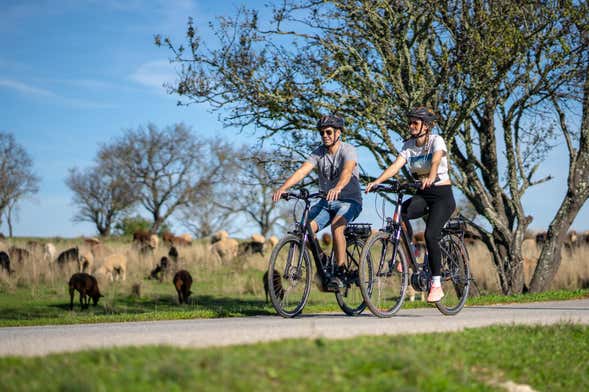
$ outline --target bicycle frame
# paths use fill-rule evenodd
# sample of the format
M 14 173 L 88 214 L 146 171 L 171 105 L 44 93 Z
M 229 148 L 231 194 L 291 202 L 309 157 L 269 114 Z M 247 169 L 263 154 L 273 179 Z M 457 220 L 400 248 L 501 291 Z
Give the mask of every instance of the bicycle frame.
M 395 246 L 393 252 L 392 258 L 389 262 L 389 274 L 393 266 L 390 264 L 396 259 L 397 251 L 401 241 L 403 241 L 406 249 L 409 256 L 410 266 L 414 271 L 418 271 L 419 265 L 415 257 L 414 252 L 411 246 L 411 240 L 408 236 L 407 231 L 401 218 L 401 211 L 403 198 L 405 193 L 401 191 L 397 191 L 397 200 L 394 213 L 392 217 L 387 218 L 387 226 L 385 227 L 385 231 L 390 233 L 392 239 Z M 425 262 L 423 268 L 429 272 L 429 268 Z M 380 265 L 377 273 L 383 273 L 381 269 L 382 265 Z
M 331 266 L 333 270 L 333 264 L 330 257 L 327 256 L 320 247 L 315 235 L 308 220 L 308 216 L 311 204 L 310 200 L 313 196 L 317 197 L 321 194 L 313 194 L 304 200 L 305 206 L 300 222 L 294 232 L 290 233 L 300 236 L 302 238 L 301 245 L 301 251 L 298 257 L 296 272 L 300 278 L 301 274 L 304 254 L 303 250 L 309 247 L 318 273 L 324 282 L 327 278 L 328 267 Z M 323 264 L 321 255 L 323 255 L 328 262 L 324 263 Z M 287 266 L 285 269 L 285 273 L 289 270 L 290 266 L 287 262 Z M 289 260 L 292 259 L 290 252 L 289 254 Z M 291 252 L 292 248 L 288 251 Z

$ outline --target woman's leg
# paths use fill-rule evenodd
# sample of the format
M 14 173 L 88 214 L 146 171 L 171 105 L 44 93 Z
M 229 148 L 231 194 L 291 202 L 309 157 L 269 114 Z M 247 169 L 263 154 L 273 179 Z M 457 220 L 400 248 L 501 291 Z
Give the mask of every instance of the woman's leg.
M 425 233 L 425 237 L 428 254 L 429 267 L 433 276 L 440 276 L 441 272 L 441 251 L 440 247 L 441 233 L 443 227 L 454 211 L 456 204 L 451 190 L 451 186 L 441 186 L 435 188 L 442 188 L 432 190 L 433 194 L 429 205 L 429 215 L 427 221 Z
M 416 195 L 402 203 L 401 213 L 402 219 L 405 224 L 407 231 L 408 236 L 410 240 L 413 238 L 413 232 L 410 220 L 422 217 L 428 212 L 428 207 L 426 202 L 424 198 L 420 195 Z

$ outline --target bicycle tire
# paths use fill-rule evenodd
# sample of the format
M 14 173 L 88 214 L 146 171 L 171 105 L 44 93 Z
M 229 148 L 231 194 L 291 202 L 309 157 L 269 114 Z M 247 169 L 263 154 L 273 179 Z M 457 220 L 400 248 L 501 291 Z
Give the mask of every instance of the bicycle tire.
M 358 238 L 348 239 L 346 252 L 347 256 L 346 264 L 345 264 L 347 280 L 345 283 L 345 288 L 336 292 L 335 295 L 338 304 L 344 313 L 350 316 L 356 316 L 362 313 L 365 309 L 366 305 L 361 292 L 359 278 L 359 266 L 362 252 L 364 245 L 364 241 Z
M 391 234 L 387 232 L 380 232 L 370 237 L 363 250 L 360 265 L 360 287 L 366 305 L 375 316 L 385 318 L 393 316 L 402 307 L 407 289 L 409 275 L 407 262 L 408 258 L 405 248 L 399 243 L 394 263 L 390 264 L 395 245 L 391 238 Z M 399 262 L 401 266 L 400 271 L 396 270 Z
M 303 249 L 303 254 L 300 275 L 297 271 L 297 265 L 301 249 L 301 240 L 298 236 L 292 235 L 288 235 L 281 239 L 274 249 L 269 261 L 267 282 L 270 299 L 273 306 L 279 315 L 286 318 L 291 318 L 299 315 L 302 311 L 308 299 L 310 291 L 312 273 L 310 259 L 307 249 Z M 286 255 L 282 253 L 286 249 Z
M 461 238 L 454 234 L 446 234 L 442 239 L 440 243 L 442 250 L 441 267 L 442 281 L 442 285 L 444 292 L 444 298 L 434 304 L 441 313 L 449 316 L 458 314 L 462 309 L 468 297 L 471 279 L 468 254 Z

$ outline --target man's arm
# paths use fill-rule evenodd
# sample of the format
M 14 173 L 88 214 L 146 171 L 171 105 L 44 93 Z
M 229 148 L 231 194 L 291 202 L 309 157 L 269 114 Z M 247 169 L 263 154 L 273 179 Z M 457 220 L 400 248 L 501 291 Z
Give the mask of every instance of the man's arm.
M 287 191 L 291 187 L 299 182 L 309 174 L 313 170 L 314 166 L 313 164 L 307 161 L 302 164 L 300 168 L 295 171 L 292 176 L 288 178 L 285 182 L 279 189 L 275 191 L 272 198 L 275 203 L 280 199 L 281 195 Z

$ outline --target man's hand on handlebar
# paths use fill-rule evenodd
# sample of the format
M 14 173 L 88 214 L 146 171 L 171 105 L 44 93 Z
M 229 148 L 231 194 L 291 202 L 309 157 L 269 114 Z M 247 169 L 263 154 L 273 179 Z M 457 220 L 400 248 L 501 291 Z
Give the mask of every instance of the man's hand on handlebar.
M 330 189 L 325 197 L 325 200 L 330 201 L 337 200 L 341 192 L 341 188 L 337 187 L 333 187 L 335 188 Z
M 279 189 L 275 191 L 272 198 L 273 202 L 275 202 L 279 201 L 284 193 L 286 193 L 286 190 L 284 190 L 281 188 L 279 188 Z

